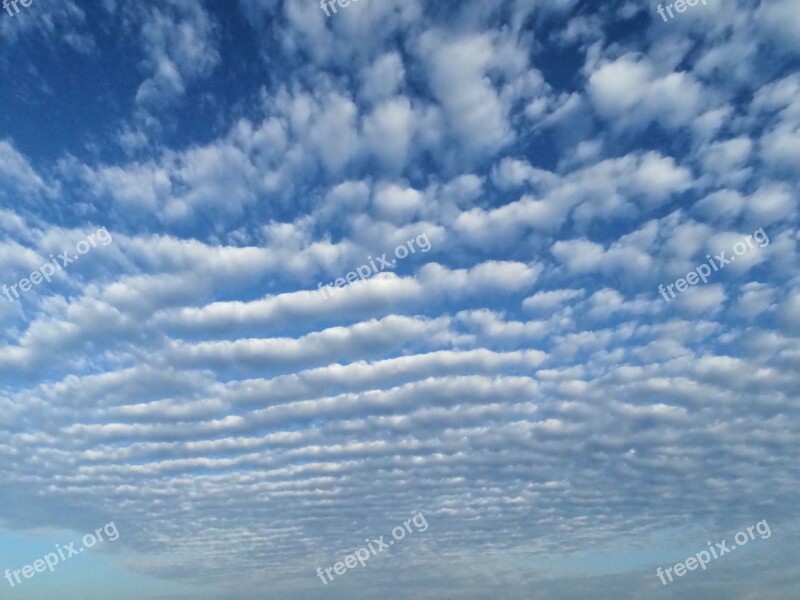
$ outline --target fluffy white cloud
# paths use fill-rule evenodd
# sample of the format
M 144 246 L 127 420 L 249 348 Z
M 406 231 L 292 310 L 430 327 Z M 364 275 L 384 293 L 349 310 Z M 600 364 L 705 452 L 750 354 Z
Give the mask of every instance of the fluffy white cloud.
M 671 72 L 661 73 L 649 59 L 631 54 L 627 54 L 615 60 L 599 64 L 589 75 L 588 90 L 593 102 L 600 114 L 623 127 L 644 127 L 653 122 L 658 122 L 664 127 L 672 129 L 690 124 L 703 110 L 707 103 L 707 93 L 702 86 L 691 74 L 684 72 Z
M 207 76 L 220 61 L 220 56 L 216 47 L 213 21 L 202 5 L 171 0 L 160 7 L 151 7 L 142 19 L 141 29 L 142 45 L 146 55 L 145 64 L 151 74 L 139 87 L 136 93 L 136 101 L 141 104 L 158 106 L 171 102 L 184 95 L 188 84 L 201 77 Z

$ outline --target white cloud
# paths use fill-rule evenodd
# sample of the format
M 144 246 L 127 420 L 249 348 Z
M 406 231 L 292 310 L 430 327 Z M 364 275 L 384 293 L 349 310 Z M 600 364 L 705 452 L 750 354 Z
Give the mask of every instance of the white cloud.
M 670 129 L 688 125 L 704 110 L 707 102 L 707 93 L 702 86 L 692 75 L 685 72 L 674 72 L 662 73 L 646 58 L 627 53 L 619 59 L 599 64 L 589 76 L 588 89 L 591 97 L 600 114 L 624 127 L 642 128 L 655 121 Z
M 184 94 L 188 85 L 197 79 L 208 75 L 220 61 L 220 55 L 216 47 L 213 21 L 201 5 L 171 0 L 161 7 L 153 7 L 146 13 L 141 26 L 141 35 L 146 67 L 152 74 L 139 87 L 136 93 L 136 100 L 139 104 L 158 106 L 170 103 Z
M 365 141 L 370 152 L 378 157 L 379 161 L 392 172 L 398 173 L 402 172 L 407 162 L 415 129 L 413 109 L 408 99 L 400 97 L 383 103 L 376 107 L 372 113 L 365 118 L 364 125 Z
M 498 50 L 488 36 L 475 36 L 451 39 L 441 32 L 428 32 L 421 38 L 420 47 L 428 71 L 431 89 L 444 110 L 444 114 L 458 139 L 464 144 L 469 152 L 493 152 L 508 144 L 514 137 L 507 120 L 506 111 L 495 88 L 487 76 L 487 72 Z
M 15 147 L 11 141 L 3 139 L 0 143 L 0 193 L 9 198 L 15 198 L 19 196 L 27 200 L 35 199 L 47 194 L 50 190 L 45 182 L 28 161 Z

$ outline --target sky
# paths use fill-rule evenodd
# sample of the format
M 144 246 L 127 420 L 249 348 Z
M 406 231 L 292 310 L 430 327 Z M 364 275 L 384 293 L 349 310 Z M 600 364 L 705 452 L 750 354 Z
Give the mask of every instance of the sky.
M 797 600 L 800 403 L 800 227 L 800 4 L 795 0 L 700 0 L 693 5 L 633 0 L 359 0 L 334 6 L 310 0 L 26 0 L 0 9 L 0 577 L 3 598 L 33 600 L 78 597 L 125 600 L 385 599 L 466 600 Z M 758 524 L 758 532 L 700 570 L 683 561 Z M 352 567 L 344 561 L 382 537 L 393 544 Z M 62 550 L 53 569 L 35 565 Z

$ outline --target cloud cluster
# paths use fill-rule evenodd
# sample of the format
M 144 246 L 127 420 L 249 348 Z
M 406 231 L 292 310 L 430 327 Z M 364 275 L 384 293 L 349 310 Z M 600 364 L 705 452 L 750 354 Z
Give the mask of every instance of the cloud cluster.
M 34 43 L 71 48 L 94 66 L 123 47 L 134 59 L 106 100 L 114 116 L 88 139 L 68 129 L 45 150 L 12 134 L 0 140 L 0 270 L 10 283 L 102 224 L 114 239 L 18 303 L 0 303 L 0 458 L 5 466 L 0 528 L 25 532 L 40 527 L 86 530 L 113 519 L 123 534 L 111 550 L 119 567 L 172 582 L 202 583 L 201 598 L 327 597 L 314 571 L 422 510 L 431 528 L 339 582 L 333 598 L 586 598 L 602 586 L 612 598 L 789 598 L 796 523 L 800 307 L 798 203 L 800 88 L 796 67 L 798 9 L 790 2 L 701 6 L 666 25 L 644 1 L 589 7 L 572 0 L 444 3 L 364 0 L 327 19 L 314 2 L 249 0 L 225 4 L 175 0 L 151 6 L 108 0 L 91 15 L 39 1 L 0 44 L 4 54 Z M 776 535 L 701 575 L 660 590 L 654 567 L 766 517 Z M 771 241 L 670 304 L 662 302 L 656 286 L 681 276 L 761 226 Z M 427 231 L 432 248 L 325 299 L 315 288 Z M 30 54 L 30 71 L 60 94 L 67 88 L 47 55 Z

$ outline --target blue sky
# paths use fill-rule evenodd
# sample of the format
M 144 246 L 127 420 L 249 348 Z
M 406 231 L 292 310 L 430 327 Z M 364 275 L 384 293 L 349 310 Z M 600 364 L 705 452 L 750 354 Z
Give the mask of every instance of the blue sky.
M 12 588 L 0 579 L 4 597 L 42 600 L 69 597 L 138 599 L 375 598 L 577 600 L 602 595 L 612 599 L 785 600 L 796 593 L 800 335 L 798 193 L 800 169 L 800 8 L 795 0 L 700 2 L 664 22 L 654 2 L 357 0 L 329 17 L 314 0 L 35 1 L 13 16 L 0 10 L 0 290 L 0 465 L 0 570 L 17 569 L 113 520 L 121 536 Z M 422 510 L 430 526 L 325 586 L 315 573 Z M 773 533 L 663 587 L 655 573 L 766 518 Z M 423 235 L 431 246 L 326 297 L 316 289 Z M 738 259 L 693 286 L 679 281 L 722 252 Z M 53 257 L 107 233 L 69 265 Z M 32 281 L 45 263 L 59 266 L 49 281 Z

